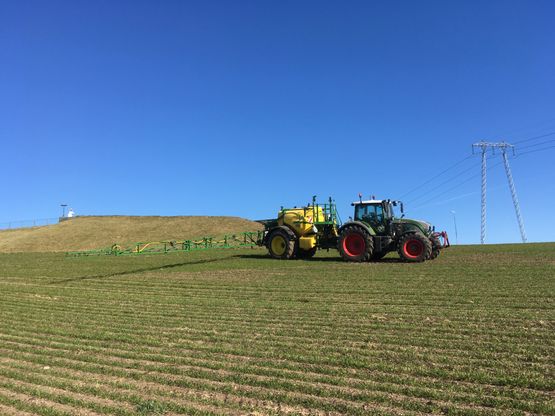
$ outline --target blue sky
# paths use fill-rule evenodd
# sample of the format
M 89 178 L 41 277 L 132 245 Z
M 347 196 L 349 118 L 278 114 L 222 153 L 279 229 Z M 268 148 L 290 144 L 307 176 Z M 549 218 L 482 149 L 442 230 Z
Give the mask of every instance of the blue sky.
M 359 192 L 384 198 L 404 198 L 409 217 L 423 218 L 454 234 L 452 210 L 456 211 L 460 243 L 480 242 L 480 180 L 478 156 L 467 160 L 412 193 L 405 194 L 471 154 L 471 144 L 480 140 L 516 142 L 555 131 L 555 3 L 548 1 L 400 1 L 396 2 L 258 1 L 0 1 L 0 139 L 3 154 L 0 179 L 4 197 L 0 212 L 0 222 L 59 216 L 61 203 L 68 203 L 78 214 L 183 215 L 235 215 L 254 219 L 272 217 L 280 206 L 303 205 L 314 195 L 335 197 L 344 220 Z M 555 227 L 545 227 L 555 203 L 554 135 L 521 143 L 521 153 L 547 148 L 510 159 L 529 241 L 554 241 Z M 506 178 L 498 159 L 490 159 L 488 199 L 488 242 L 518 242 L 520 238 Z

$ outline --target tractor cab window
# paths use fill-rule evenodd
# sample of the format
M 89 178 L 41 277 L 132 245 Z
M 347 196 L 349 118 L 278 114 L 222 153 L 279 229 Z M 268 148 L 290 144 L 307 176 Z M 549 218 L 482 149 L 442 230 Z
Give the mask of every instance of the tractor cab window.
M 402 214 L 400 208 L 401 207 L 390 205 L 390 214 L 391 218 L 402 218 Z
M 355 205 L 355 220 L 362 221 L 370 223 L 382 223 L 384 219 L 384 215 L 383 208 L 381 204 L 374 205 Z

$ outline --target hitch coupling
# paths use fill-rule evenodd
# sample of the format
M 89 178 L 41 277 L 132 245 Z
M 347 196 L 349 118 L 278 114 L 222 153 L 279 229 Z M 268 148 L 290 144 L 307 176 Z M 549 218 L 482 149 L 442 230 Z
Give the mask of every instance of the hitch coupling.
M 450 244 L 447 232 L 443 231 L 441 232 L 435 232 L 433 233 L 433 237 L 437 238 L 440 242 L 440 248 L 446 248 L 450 247 Z

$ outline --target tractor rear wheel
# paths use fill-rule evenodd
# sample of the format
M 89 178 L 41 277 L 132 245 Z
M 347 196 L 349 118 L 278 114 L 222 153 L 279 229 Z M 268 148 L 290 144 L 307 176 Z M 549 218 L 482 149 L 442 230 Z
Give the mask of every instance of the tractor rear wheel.
M 352 225 L 344 228 L 341 232 L 338 243 L 338 250 L 342 258 L 347 261 L 361 262 L 364 261 L 370 261 L 373 251 L 373 240 L 371 235 L 363 228 L 356 225 Z
M 276 259 L 290 259 L 294 257 L 295 251 L 296 236 L 293 232 L 285 228 L 280 227 L 272 230 L 267 238 L 267 243 L 266 243 L 270 256 Z
M 299 248 L 297 251 L 297 257 L 300 259 L 309 259 L 313 257 L 316 253 L 317 252 L 317 248 L 315 247 L 313 248 L 308 250 L 304 250 Z
M 399 241 L 398 251 L 401 258 L 408 262 L 422 262 L 431 257 L 432 249 L 432 244 L 428 238 L 419 233 L 410 233 L 401 237 Z

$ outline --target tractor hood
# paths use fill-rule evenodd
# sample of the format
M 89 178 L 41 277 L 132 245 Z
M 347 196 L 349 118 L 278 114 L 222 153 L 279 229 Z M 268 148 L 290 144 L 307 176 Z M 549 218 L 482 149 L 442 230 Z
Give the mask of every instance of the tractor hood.
M 402 218 L 400 219 L 394 219 L 392 224 L 397 224 L 405 229 L 417 228 L 426 235 L 433 230 L 430 224 L 424 221 Z

